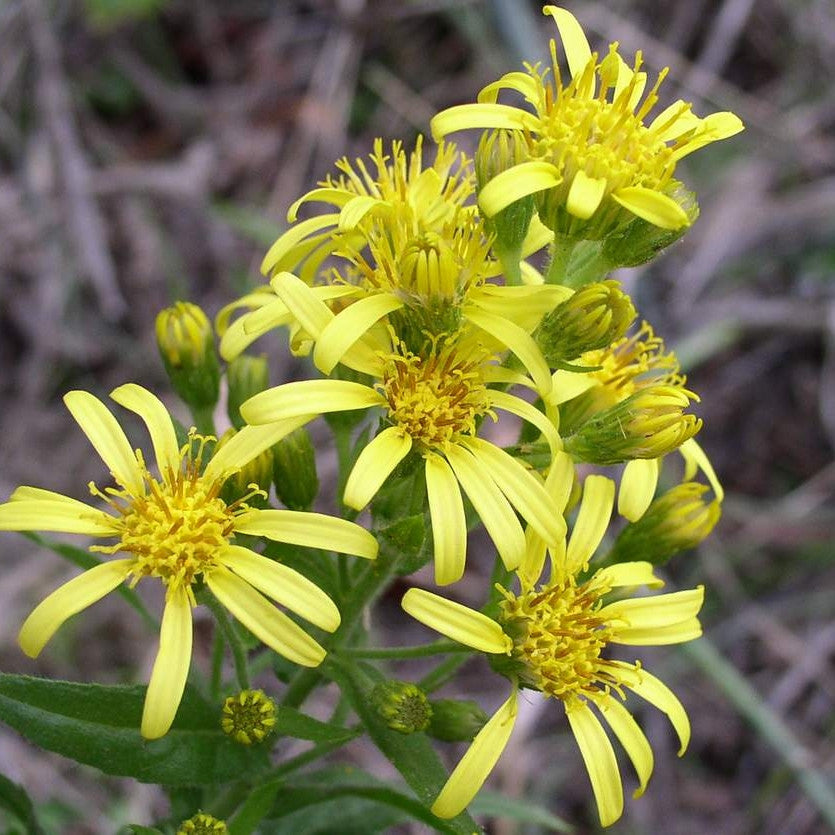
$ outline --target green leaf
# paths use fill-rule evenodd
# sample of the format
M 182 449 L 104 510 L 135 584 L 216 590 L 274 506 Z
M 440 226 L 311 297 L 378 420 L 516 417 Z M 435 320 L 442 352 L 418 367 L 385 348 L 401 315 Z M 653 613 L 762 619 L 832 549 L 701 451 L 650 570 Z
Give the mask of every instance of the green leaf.
M 0 773 L 0 807 L 14 814 L 25 828 L 27 835 L 43 835 L 43 830 L 37 820 L 32 802 L 23 788 Z
M 357 736 L 357 732 L 347 728 L 317 720 L 289 707 L 279 706 L 277 710 L 275 732 L 279 735 L 308 740 L 318 743 L 340 743 Z
M 482 790 L 470 804 L 469 808 L 472 813 L 480 816 L 509 819 L 536 825 L 543 828 L 547 831 L 570 833 L 574 832 L 574 828 L 567 822 L 551 813 L 547 809 L 524 800 L 511 799 L 497 793 Z
M 411 574 L 423 567 L 433 556 L 432 539 L 426 536 L 428 524 L 424 514 L 420 513 L 399 520 L 375 532 L 381 548 L 390 553 L 397 555 L 398 561 L 397 573 L 402 576 Z
M 157 828 L 134 824 L 128 824 L 127 828 L 131 835 L 165 835 L 162 831 Z
M 273 807 L 276 795 L 279 789 L 279 785 L 276 781 L 259 787 L 254 790 L 238 810 L 233 819 L 228 823 L 229 835 L 251 835 Z
M 268 767 L 268 755 L 264 746 L 241 746 L 220 730 L 220 708 L 205 702 L 194 689 L 187 687 L 172 729 L 161 739 L 150 741 L 142 738 L 139 729 L 146 688 L 142 686 L 108 686 L 46 680 L 27 676 L 0 674 L 0 718 L 35 744 L 115 776 L 129 776 L 141 781 L 171 785 L 194 785 L 216 783 L 256 774 Z
M 342 664 L 332 655 L 324 667 L 324 672 L 335 680 L 359 717 L 375 744 L 397 769 L 421 801 L 427 808 L 434 801 L 447 779 L 447 772 L 426 735 L 421 733 L 405 735 L 389 728 L 373 707 L 370 696 L 375 680 L 373 668 L 354 663 Z M 439 831 L 471 835 L 479 829 L 466 812 L 451 820 L 443 822 L 431 815 L 436 828 L 442 825 L 448 828 Z

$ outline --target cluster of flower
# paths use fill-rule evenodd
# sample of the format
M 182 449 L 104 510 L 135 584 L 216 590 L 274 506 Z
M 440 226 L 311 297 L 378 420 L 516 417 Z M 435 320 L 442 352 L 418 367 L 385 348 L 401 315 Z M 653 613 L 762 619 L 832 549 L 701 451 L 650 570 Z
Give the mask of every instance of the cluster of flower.
M 369 162 L 340 160 L 337 172 L 290 207 L 288 227 L 263 259 L 269 285 L 225 307 L 216 319 L 236 426 L 219 443 L 194 431 L 184 438 L 158 398 L 134 383 L 118 387 L 110 397 L 146 423 L 157 463 L 152 473 L 106 406 L 89 392 L 71 391 L 64 401 L 117 483 L 94 493 L 109 506 L 105 511 L 47 490 L 21 486 L 0 509 L 0 530 L 56 530 L 116 540 L 93 550 L 127 555 L 94 567 L 48 596 L 24 622 L 19 644 L 33 658 L 65 620 L 128 580 L 157 576 L 167 589 L 159 653 L 150 679 L 142 722 L 144 737 L 163 736 L 173 722 L 191 663 L 191 609 L 208 591 L 262 642 L 297 664 L 315 667 L 327 650 L 266 597 L 328 633 L 340 627 L 340 610 L 305 574 L 253 550 L 254 537 L 375 559 L 376 536 L 355 522 L 309 511 L 317 491 L 303 465 L 312 453 L 303 425 L 321 415 L 367 424 L 340 497 L 352 517 L 408 481 L 409 504 L 429 520 L 436 585 L 452 585 L 464 575 L 469 527 L 480 519 L 506 571 L 490 617 L 428 590 L 411 588 L 402 600 L 406 613 L 449 638 L 488 655 L 494 671 L 509 681 L 510 696 L 478 733 L 431 808 L 438 817 L 453 817 L 465 808 L 484 782 L 513 731 L 519 689 L 533 689 L 562 702 L 588 771 L 603 826 L 620 817 L 624 799 L 614 750 L 600 717 L 627 751 L 644 790 L 654 765 L 650 745 L 623 703 L 629 689 L 669 716 L 684 752 L 690 734 L 686 713 L 673 693 L 639 664 L 610 659 L 607 645 L 667 645 L 698 637 L 702 587 L 650 596 L 636 590 L 663 586 L 654 568 L 705 538 L 719 517 L 723 491 L 694 436 L 701 426 L 679 365 L 610 274 L 615 268 L 647 262 L 686 231 L 699 212 L 694 195 L 672 176 L 679 158 L 743 128 L 730 112 L 699 118 L 680 100 L 646 122 L 663 76 L 648 91 L 639 55 L 630 69 L 613 45 L 602 59 L 592 51 L 576 19 L 562 8 L 545 6 L 558 28 L 569 73 L 561 69 L 551 40 L 552 66 L 509 73 L 480 92 L 478 102 L 450 108 L 433 118 L 434 158 L 425 162 L 423 146 L 376 143 Z M 198 308 L 183 303 L 160 314 L 156 333 L 171 379 L 196 414 L 215 405 L 219 373 L 212 329 Z M 292 351 L 310 356 L 323 377 L 268 387 L 261 360 L 243 353 L 252 342 L 278 325 L 288 327 Z M 485 436 L 485 419 L 522 426 L 516 445 L 504 448 Z M 683 461 L 681 481 L 656 497 L 663 460 L 677 450 Z M 484 130 L 473 161 L 443 137 L 472 127 Z M 285 509 L 271 509 L 267 499 L 273 475 Z M 297 222 L 300 206 L 325 205 L 328 210 Z M 541 273 L 528 261 L 548 247 L 547 268 Z M 525 100 L 520 106 L 496 103 L 508 91 Z M 615 503 L 617 536 L 607 536 Z

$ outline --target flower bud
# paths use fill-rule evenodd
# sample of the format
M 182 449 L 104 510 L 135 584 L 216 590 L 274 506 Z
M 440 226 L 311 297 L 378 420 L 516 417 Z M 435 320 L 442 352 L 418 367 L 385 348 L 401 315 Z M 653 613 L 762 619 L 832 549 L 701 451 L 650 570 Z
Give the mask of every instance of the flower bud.
M 721 515 L 721 506 L 718 500 L 705 501 L 704 495 L 711 488 L 696 482 L 685 482 L 674 487 L 653 501 L 641 519 L 625 527 L 618 537 L 607 561 L 617 563 L 636 560 L 645 560 L 657 565 L 664 565 L 675 553 L 695 547 L 709 535 Z
M 164 366 L 174 389 L 192 409 L 202 410 L 211 409 L 217 402 L 219 391 L 220 370 L 214 343 L 214 334 L 211 324 L 202 309 L 188 302 L 176 302 L 173 306 L 162 310 L 157 316 L 155 326 L 157 343 Z
M 228 828 L 225 822 L 205 813 L 199 812 L 191 818 L 181 823 L 177 830 L 176 835 L 228 835 Z
M 318 494 L 319 484 L 317 473 L 315 451 L 309 434 L 305 427 L 300 427 L 285 437 L 272 447 L 273 465 L 272 473 L 277 495 L 287 508 L 294 510 L 309 510 Z
M 629 296 L 621 290 L 620 283 L 613 279 L 584 286 L 546 315 L 536 333 L 536 341 L 549 365 L 554 368 L 579 357 L 585 352 L 605 348 L 623 336 L 631 325 L 637 314 Z
M 688 189 L 682 183 L 672 180 L 665 191 L 684 211 L 688 219 L 688 224 L 678 229 L 672 230 L 659 227 L 641 218 L 637 217 L 625 226 L 617 228 L 605 236 L 602 243 L 602 257 L 611 269 L 638 266 L 653 260 L 662 251 L 682 237 L 699 216 L 699 209 L 695 193 Z
M 372 705 L 389 728 L 404 734 L 409 734 L 425 730 L 430 722 L 433 710 L 425 693 L 416 684 L 398 680 L 387 680 L 376 685 L 371 694 Z
M 432 716 L 429 725 L 426 730 L 428 735 L 436 739 L 449 742 L 471 741 L 486 723 L 488 716 L 475 701 L 469 700 L 461 701 L 449 699 L 431 701 Z
M 220 498 L 229 505 L 238 502 L 244 502 L 255 507 L 266 507 L 268 494 L 272 485 L 273 475 L 273 450 L 267 449 L 236 471 L 225 481 L 220 493 Z M 215 448 L 216 453 L 237 434 L 235 430 L 230 428 L 220 439 Z
M 269 373 L 267 361 L 263 355 L 258 357 L 242 354 L 228 364 L 226 372 L 228 387 L 227 412 L 232 425 L 237 429 L 241 429 L 245 423 L 240 414 L 240 406 L 248 399 L 269 387 Z
M 703 422 L 694 415 L 682 412 L 690 405 L 691 399 L 699 400 L 696 395 L 680 386 L 665 384 L 647 386 L 607 409 L 592 416 L 565 439 L 565 450 L 581 461 L 603 465 L 613 464 L 638 458 L 658 458 L 671 452 L 699 431 Z
M 493 247 L 501 262 L 508 284 L 521 284 L 520 265 L 523 243 L 526 237 L 534 211 L 534 197 L 530 195 L 515 202 L 491 217 L 483 219 L 485 228 L 489 234 L 495 235 Z M 518 131 L 492 130 L 483 133 L 475 156 L 476 175 L 479 190 L 499 174 L 526 159 L 527 151 L 524 139 Z
M 267 696 L 260 690 L 242 690 L 237 694 L 226 699 L 222 707 L 221 727 L 226 734 L 243 745 L 250 745 L 264 740 L 274 729 L 276 722 L 276 706 L 273 700 Z

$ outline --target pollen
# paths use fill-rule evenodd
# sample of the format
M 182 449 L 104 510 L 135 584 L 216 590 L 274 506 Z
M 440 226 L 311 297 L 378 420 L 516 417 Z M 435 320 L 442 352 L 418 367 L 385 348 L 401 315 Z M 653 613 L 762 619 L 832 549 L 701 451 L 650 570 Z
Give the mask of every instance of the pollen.
M 452 346 L 436 343 L 426 356 L 418 356 L 406 350 L 390 355 L 380 389 L 388 401 L 389 418 L 396 425 L 402 427 L 413 440 L 425 448 L 443 451 L 461 436 L 475 434 L 479 418 L 486 415 L 495 416 L 489 407 L 487 389 L 480 371 L 482 364 L 477 358 L 461 358 Z
M 601 654 L 611 638 L 611 629 L 597 613 L 601 607 L 600 598 L 610 589 L 594 580 L 578 585 L 572 576 L 561 582 L 524 592 L 518 596 L 500 587 L 505 599 L 501 602 L 499 619 L 505 630 L 513 639 L 512 660 L 516 662 L 514 670 L 522 686 L 537 690 L 564 701 L 578 695 L 594 695 L 603 686 L 612 684 Z
M 90 549 L 106 553 L 127 552 L 134 556 L 133 584 L 146 576 L 158 577 L 170 588 L 190 588 L 195 578 L 216 565 L 216 554 L 232 537 L 235 516 L 248 508 L 244 501 L 258 491 L 254 490 L 233 504 L 227 504 L 218 495 L 223 485 L 222 481 L 205 479 L 200 475 L 205 447 L 212 438 L 198 435 L 192 431 L 187 442 L 180 451 L 180 469 L 154 476 L 148 469 L 140 452 L 135 453 L 146 489 L 141 496 L 124 489 L 108 488 L 104 493 L 91 484 L 91 492 L 105 499 L 119 514 L 120 541 L 111 546 L 94 546 Z

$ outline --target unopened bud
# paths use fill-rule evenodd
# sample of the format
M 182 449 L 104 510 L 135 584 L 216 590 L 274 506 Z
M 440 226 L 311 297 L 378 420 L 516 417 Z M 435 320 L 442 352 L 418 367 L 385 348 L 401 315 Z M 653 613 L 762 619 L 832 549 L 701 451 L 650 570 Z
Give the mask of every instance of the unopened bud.
M 227 412 L 232 425 L 239 430 L 246 424 L 240 414 L 240 406 L 248 399 L 269 387 L 269 373 L 267 361 L 263 355 L 258 357 L 242 354 L 228 364 L 226 372 L 228 387 Z
M 469 700 L 460 701 L 449 699 L 431 701 L 432 715 L 427 731 L 428 735 L 436 739 L 449 742 L 471 741 L 487 721 L 488 717 L 476 702 Z
M 484 217 L 484 225 L 489 234 L 495 234 L 494 249 L 500 260 L 509 284 L 521 284 L 520 264 L 523 244 L 526 237 L 534 211 L 534 196 L 528 195 L 489 218 Z M 479 190 L 500 173 L 524 161 L 527 157 L 527 150 L 524 139 L 518 131 L 494 130 L 483 133 L 475 157 L 476 176 Z
M 602 245 L 602 258 L 613 268 L 639 266 L 652 260 L 662 251 L 682 237 L 699 216 L 699 209 L 695 193 L 685 187 L 682 183 L 672 180 L 664 193 L 675 201 L 684 211 L 688 218 L 688 224 L 674 230 L 662 228 L 636 216 L 629 224 L 614 230 L 605 236 Z
M 264 740 L 274 729 L 276 722 L 276 706 L 273 700 L 267 696 L 260 690 L 244 690 L 239 693 L 226 699 L 222 708 L 221 727 L 226 734 L 243 745 L 250 745 Z
M 174 389 L 191 408 L 200 410 L 211 409 L 217 401 L 219 393 L 220 370 L 214 343 L 214 332 L 206 315 L 199 306 L 186 302 L 176 302 L 173 306 L 162 310 L 157 316 L 155 326 L 157 342 L 164 366 Z
M 229 830 L 225 822 L 205 813 L 199 812 L 191 818 L 181 823 L 177 830 L 176 835 L 228 835 Z
M 592 416 L 565 439 L 565 450 L 581 461 L 603 465 L 613 464 L 638 458 L 647 459 L 658 458 L 676 449 L 700 430 L 703 421 L 694 415 L 683 413 L 692 400 L 698 400 L 696 395 L 680 386 L 661 384 L 644 388 L 611 407 Z
M 409 734 L 425 730 L 429 724 L 433 710 L 425 693 L 416 684 L 398 680 L 387 680 L 376 685 L 371 694 L 372 705 L 389 728 L 404 734 Z
M 277 495 L 287 508 L 294 510 L 309 510 L 318 494 L 319 484 L 316 467 L 315 451 L 309 434 L 303 426 L 292 432 L 272 447 L 273 463 L 273 477 Z
M 638 521 L 626 526 L 618 537 L 608 558 L 608 562 L 622 562 L 638 560 L 645 560 L 657 565 L 664 565 L 675 553 L 695 547 L 707 537 L 721 516 L 721 506 L 718 500 L 706 501 L 704 497 L 710 488 L 697 482 L 685 482 L 674 487 L 656 499 Z
M 623 336 L 634 320 L 637 314 L 629 296 L 621 290 L 620 283 L 614 280 L 607 280 L 590 284 L 583 287 L 545 316 L 536 334 L 536 341 L 549 365 L 554 368 L 579 357 L 585 352 L 605 348 Z
M 227 478 L 220 492 L 220 498 L 228 504 L 244 501 L 248 504 L 255 507 L 265 507 L 273 478 L 273 450 L 267 449 L 251 460 L 245 465 Z M 215 454 L 237 434 L 236 430 L 230 428 L 220 439 L 215 448 Z

